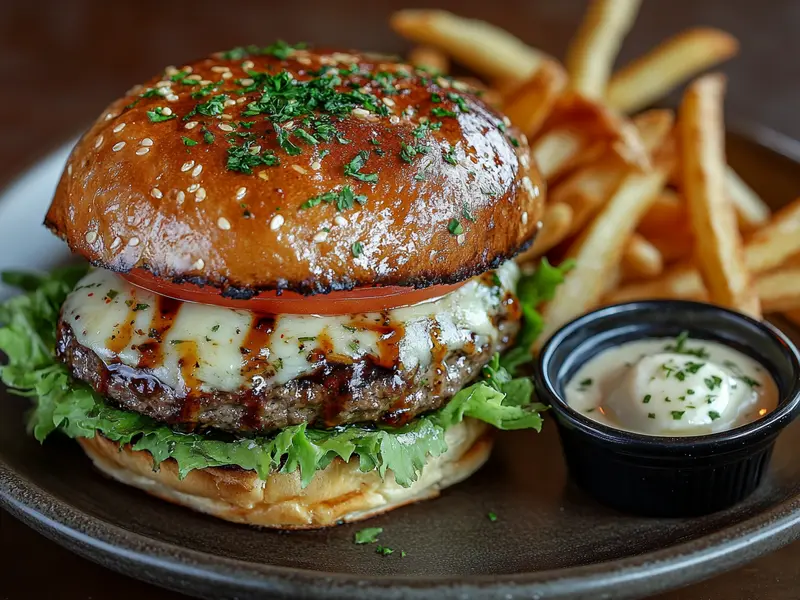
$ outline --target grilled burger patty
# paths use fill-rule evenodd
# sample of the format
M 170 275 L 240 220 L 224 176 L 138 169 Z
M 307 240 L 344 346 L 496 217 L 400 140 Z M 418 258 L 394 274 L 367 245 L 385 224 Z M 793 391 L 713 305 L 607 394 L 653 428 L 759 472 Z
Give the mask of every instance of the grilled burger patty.
M 494 353 L 508 347 L 519 328 L 519 307 L 511 291 L 519 273 L 511 263 L 438 300 L 377 314 L 330 317 L 287 316 L 267 317 L 243 311 L 177 302 L 133 287 L 111 273 L 96 270 L 83 279 L 65 303 L 58 329 L 57 354 L 77 378 L 87 382 L 96 391 L 127 410 L 139 412 L 183 430 L 214 428 L 234 433 L 262 433 L 297 424 L 325 427 L 361 422 L 379 422 L 399 426 L 419 414 L 439 407 L 477 376 Z

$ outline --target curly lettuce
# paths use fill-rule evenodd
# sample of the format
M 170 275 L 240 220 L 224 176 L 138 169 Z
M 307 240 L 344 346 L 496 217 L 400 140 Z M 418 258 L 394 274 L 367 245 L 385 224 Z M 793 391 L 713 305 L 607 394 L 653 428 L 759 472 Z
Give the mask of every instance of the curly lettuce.
M 54 349 L 59 310 L 69 292 L 85 272 L 85 267 L 62 269 L 44 275 L 14 272 L 3 273 L 3 281 L 26 291 L 0 305 L 0 350 L 7 355 L 7 363 L 0 367 L 0 380 L 14 393 L 32 398 L 34 404 L 28 427 L 41 443 L 56 430 L 73 438 L 95 436 L 98 432 L 112 441 L 151 453 L 155 468 L 168 458 L 176 461 L 181 478 L 194 469 L 232 465 L 257 472 L 264 479 L 274 470 L 288 473 L 299 470 L 304 487 L 318 470 L 326 468 L 336 457 L 346 461 L 357 455 L 361 472 L 377 471 L 382 478 L 390 470 L 399 486 L 409 486 L 418 479 L 428 459 L 446 452 L 445 432 L 468 416 L 504 430 L 541 429 L 544 406 L 533 401 L 533 385 L 528 377 L 512 377 L 514 368 L 530 360 L 529 347 L 542 325 L 535 305 L 551 296 L 564 274 L 544 261 L 539 269 L 519 282 L 525 323 L 519 349 L 512 351 L 510 370 L 502 365 L 497 355 L 483 370 L 482 379 L 458 392 L 443 408 L 416 418 L 402 428 L 365 424 L 348 425 L 330 429 L 312 429 L 303 424 L 287 427 L 271 435 L 237 439 L 217 433 L 180 433 L 146 416 L 113 407 L 86 384 L 72 377 L 67 368 L 55 358 Z

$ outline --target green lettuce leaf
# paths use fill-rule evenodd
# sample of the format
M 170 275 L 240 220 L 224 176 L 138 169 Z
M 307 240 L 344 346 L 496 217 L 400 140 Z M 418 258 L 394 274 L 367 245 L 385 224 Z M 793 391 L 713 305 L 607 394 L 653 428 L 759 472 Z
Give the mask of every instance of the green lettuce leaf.
M 66 367 L 55 359 L 54 348 L 59 308 L 86 268 L 58 270 L 49 275 L 9 274 L 3 280 L 20 284 L 27 292 L 0 305 L 0 350 L 8 356 L 8 363 L 0 368 L 0 380 L 14 392 L 32 398 L 35 406 L 30 418 L 30 429 L 40 442 L 57 429 L 70 437 L 93 437 L 98 431 L 110 440 L 152 453 L 155 468 L 166 459 L 176 460 L 181 478 L 194 469 L 230 465 L 256 471 L 264 479 L 271 471 L 300 472 L 303 485 L 308 485 L 317 470 L 325 468 L 337 457 L 346 461 L 357 455 L 360 469 L 365 472 L 376 470 L 383 477 L 390 469 L 399 485 L 408 486 L 417 480 L 428 458 L 438 456 L 447 450 L 445 431 L 468 417 L 481 420 L 501 429 L 541 428 L 543 406 L 532 401 L 533 387 L 529 378 L 513 378 L 496 357 L 484 370 L 483 379 L 457 393 L 443 408 L 419 417 L 399 428 L 370 425 L 351 425 L 325 430 L 308 428 L 304 425 L 290 426 L 270 436 L 236 439 L 213 433 L 180 433 L 146 416 L 112 407 L 87 385 L 71 377 Z M 546 294 L 540 286 L 537 293 Z

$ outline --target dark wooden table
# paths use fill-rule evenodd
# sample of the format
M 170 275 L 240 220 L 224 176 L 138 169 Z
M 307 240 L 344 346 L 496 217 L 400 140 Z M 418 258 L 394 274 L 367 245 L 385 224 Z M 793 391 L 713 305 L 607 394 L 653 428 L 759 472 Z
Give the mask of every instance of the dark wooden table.
M 4 0 L 0 7 L 0 184 L 4 184 L 42 155 L 82 131 L 109 102 L 134 83 L 147 78 L 164 66 L 245 43 L 277 39 L 402 52 L 407 46 L 389 31 L 386 15 L 410 2 L 337 0 L 296 2 L 260 0 L 119 0 L 111 3 L 106 0 Z M 648 0 L 622 52 L 621 61 L 628 61 L 664 37 L 691 25 L 713 25 L 734 33 L 742 42 L 742 55 L 723 69 L 729 74 L 727 113 L 730 120 L 759 122 L 800 140 L 800 119 L 796 115 L 800 100 L 800 2 L 792 0 L 757 2 L 750 0 Z M 0 554 L 3 558 L 0 579 L 0 598 L 7 600 L 42 598 L 131 600 L 173 598 L 178 596 L 123 577 L 88 562 L 46 540 L 0 510 Z M 578 0 L 493 0 L 489 2 L 442 0 L 433 4 L 499 24 L 529 42 L 561 57 L 586 3 Z M 703 600 L 794 600 L 800 596 L 800 542 L 738 570 L 660 597 L 664 600 L 684 598 Z

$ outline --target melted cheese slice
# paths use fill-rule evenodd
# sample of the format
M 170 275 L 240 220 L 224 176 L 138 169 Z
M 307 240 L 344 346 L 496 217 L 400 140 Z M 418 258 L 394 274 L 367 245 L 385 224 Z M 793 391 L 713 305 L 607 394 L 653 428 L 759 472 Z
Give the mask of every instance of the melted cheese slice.
M 62 309 L 62 320 L 72 328 L 77 341 L 97 354 L 109 366 L 121 364 L 143 369 L 166 385 L 185 393 L 192 390 L 233 392 L 275 386 L 317 371 L 328 359 L 345 364 L 367 359 L 400 370 L 426 369 L 434 360 L 434 347 L 454 352 L 471 344 L 497 343 L 500 334 L 493 320 L 515 288 L 520 274 L 517 267 L 511 260 L 495 271 L 497 277 L 472 280 L 446 296 L 382 313 L 334 316 L 281 315 L 268 318 L 251 312 L 208 305 L 172 301 L 131 285 L 117 275 L 101 269 L 93 270 L 82 279 L 68 297 Z M 387 348 L 391 348 L 391 365 L 386 365 Z M 166 303 L 171 303 L 170 313 L 164 317 Z

